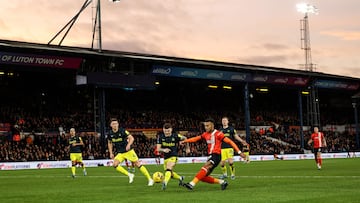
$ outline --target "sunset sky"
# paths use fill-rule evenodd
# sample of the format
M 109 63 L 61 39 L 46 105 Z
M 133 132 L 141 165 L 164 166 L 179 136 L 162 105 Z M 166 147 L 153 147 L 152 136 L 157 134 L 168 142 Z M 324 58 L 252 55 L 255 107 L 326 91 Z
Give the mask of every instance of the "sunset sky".
M 300 21 L 305 15 L 296 11 L 296 4 L 304 2 L 311 4 L 319 8 L 319 15 L 309 15 L 310 33 L 313 63 L 318 65 L 316 71 L 333 74 L 360 78 L 360 0 L 262 0 L 122 0 L 118 3 L 113 3 L 107 0 L 101 0 L 103 49 L 200 59 L 297 69 L 304 63 L 304 52 L 300 46 Z M 78 11 L 85 0 L 0 0 L 0 39 L 42 43 L 46 44 Z M 92 8 L 97 4 L 95 0 L 80 16 L 62 45 L 70 46 L 91 47 L 93 15 L 96 11 Z

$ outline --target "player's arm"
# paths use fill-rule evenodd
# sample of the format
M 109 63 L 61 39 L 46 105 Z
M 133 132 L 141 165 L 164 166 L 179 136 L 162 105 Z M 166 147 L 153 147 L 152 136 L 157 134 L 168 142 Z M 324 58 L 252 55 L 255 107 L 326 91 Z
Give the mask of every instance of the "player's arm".
M 111 140 L 108 140 L 108 149 L 110 157 L 112 160 L 114 158 L 113 151 L 113 144 Z
M 323 147 L 327 147 L 327 143 L 325 137 L 323 135 Z
M 199 135 L 200 136 L 191 137 L 193 138 L 188 138 L 185 140 L 181 141 L 181 143 L 191 143 L 196 142 L 200 140 L 201 140 L 202 137 Z
M 134 137 L 127 131 L 126 132 L 128 136 L 127 135 L 128 143 L 126 147 L 126 151 L 129 151 L 131 149 L 131 145 L 132 145 L 134 141 Z
M 311 145 L 312 142 L 313 144 L 313 140 L 312 139 L 308 139 L 310 140 L 306 143 L 309 145 Z
M 77 145 L 81 146 L 85 146 L 84 145 L 83 141 L 81 137 L 79 137 L 79 143 L 77 143 Z
M 159 152 L 161 152 L 161 144 L 157 144 L 156 147 L 157 147 L 156 151 Z
M 165 150 L 165 149 L 161 147 L 162 145 L 158 143 L 157 146 L 157 151 L 159 152 L 168 153 L 168 150 L 170 149 Z
M 78 146 L 83 146 L 84 144 L 81 137 L 78 137 L 78 140 L 77 140 L 71 144 L 73 147 Z
M 230 139 L 228 137 L 224 137 L 223 141 L 231 145 L 234 150 L 242 157 L 244 158 L 246 157 L 245 154 L 243 154 L 236 144 Z
M 186 145 L 185 146 L 185 150 L 186 154 L 189 154 L 190 152 L 190 148 L 189 143 L 185 143 Z M 187 140 L 187 137 L 184 136 L 179 134 L 180 140 L 183 141 Z
M 249 144 L 244 140 L 237 134 L 234 134 L 234 138 L 240 142 L 244 145 L 245 145 Z
M 160 152 L 167 153 L 171 150 L 168 149 L 166 150 L 162 148 L 161 136 L 159 135 L 158 134 L 156 145 L 156 149 L 160 156 Z

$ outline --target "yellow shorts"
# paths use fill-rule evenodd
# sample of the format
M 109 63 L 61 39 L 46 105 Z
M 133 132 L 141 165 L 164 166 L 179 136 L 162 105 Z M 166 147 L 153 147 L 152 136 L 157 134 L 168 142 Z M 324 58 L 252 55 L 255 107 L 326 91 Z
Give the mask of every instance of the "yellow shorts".
M 249 151 L 245 152 L 242 152 L 247 156 L 249 156 Z
M 166 168 L 168 167 L 166 167 L 168 162 L 171 162 L 176 164 L 178 160 L 178 158 L 174 156 L 170 157 L 164 160 L 164 170 L 168 169 Z
M 74 161 L 78 162 L 82 162 L 82 153 L 70 153 L 70 159 L 72 162 L 76 162 Z
M 119 153 L 115 156 L 114 160 L 118 160 L 120 163 L 124 161 L 126 159 L 130 161 L 130 162 L 134 162 L 138 161 L 138 157 L 134 150 L 135 149 L 130 149 L 132 150 L 123 153 Z
M 226 149 L 221 149 L 221 161 L 224 161 L 230 158 L 233 158 L 234 156 L 234 149 L 232 148 L 224 148 Z

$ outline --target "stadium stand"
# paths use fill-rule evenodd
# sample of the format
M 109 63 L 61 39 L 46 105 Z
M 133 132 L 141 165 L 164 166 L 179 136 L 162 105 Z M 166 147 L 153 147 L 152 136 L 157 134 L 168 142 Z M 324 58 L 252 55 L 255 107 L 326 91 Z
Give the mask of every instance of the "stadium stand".
M 353 109 L 351 97 L 359 90 L 360 79 L 346 77 L 277 68 L 167 57 L 108 51 L 101 53 L 81 48 L 49 46 L 28 43 L 0 40 L 1 55 L 8 57 L 25 57 L 23 62 L 0 61 L 0 140 L 0 161 L 64 160 L 68 160 L 66 134 L 71 127 L 75 127 L 85 141 L 84 159 L 100 159 L 108 157 L 99 126 L 99 88 L 105 94 L 105 122 L 112 117 L 119 118 L 121 126 L 131 131 L 135 137 L 135 148 L 139 157 L 152 157 L 156 134 L 165 121 L 172 123 L 177 131 L 182 132 L 188 137 L 198 135 L 202 130 L 201 122 L 208 117 L 214 118 L 220 126 L 221 116 L 228 116 L 232 125 L 240 132 L 246 131 L 245 115 L 244 86 L 245 82 L 249 83 L 250 102 L 250 136 L 251 154 L 261 154 L 302 153 L 299 126 L 299 91 L 308 87 L 295 85 L 296 77 L 308 83 L 318 81 L 320 104 L 320 123 L 324 126 L 331 126 L 324 131 L 329 143 L 327 151 L 334 152 L 357 150 L 354 127 Z M 191 156 L 202 156 L 206 154 L 206 145 L 191 145 Z M 239 77 L 243 74 L 251 79 L 247 81 L 232 81 L 228 79 L 219 80 L 215 77 L 227 75 Z M 178 75 L 167 76 L 167 70 L 180 71 L 186 75 L 182 77 Z M 40 59 L 43 63 L 46 58 L 49 64 L 31 64 L 31 59 Z M 215 84 L 220 87 L 228 85 L 233 89 L 209 88 L 209 84 Z M 83 85 L 77 85 L 79 75 L 88 79 Z M 269 87 L 270 92 L 260 92 L 256 89 L 263 86 Z M 306 120 L 306 96 L 301 96 L 304 100 L 304 120 Z M 198 78 L 190 78 L 195 73 L 206 75 Z M 49 63 L 53 60 L 63 61 L 57 65 Z M 179 151 L 179 156 L 186 156 L 182 147 Z M 305 130 L 305 140 L 309 139 L 309 132 Z M 332 129 L 332 125 L 345 130 Z M 287 84 L 275 84 L 278 80 Z M 110 82 L 103 85 L 105 79 Z

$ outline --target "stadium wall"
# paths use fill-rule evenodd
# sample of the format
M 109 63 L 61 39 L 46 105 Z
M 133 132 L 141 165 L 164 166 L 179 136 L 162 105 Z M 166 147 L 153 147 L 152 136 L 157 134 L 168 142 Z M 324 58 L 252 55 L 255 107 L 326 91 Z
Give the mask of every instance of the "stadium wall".
M 67 168 L 71 167 L 71 161 L 36 161 L 34 162 L 0 162 L 0 170 L 10 170 L 33 169 L 39 169 L 62 168 Z M 352 152 L 349 154 L 347 153 L 323 153 L 321 157 L 325 159 L 340 158 L 348 158 L 350 154 L 350 159 L 351 158 L 360 157 L 360 152 Z M 314 154 L 286 154 L 284 155 L 278 155 L 278 158 L 285 160 L 293 160 L 314 159 Z M 100 160 L 84 160 L 85 165 L 88 167 L 112 166 L 113 161 L 109 159 L 102 159 Z M 205 163 L 208 157 L 179 157 L 178 164 L 201 163 Z M 250 158 L 251 161 L 265 161 L 276 160 L 273 155 L 251 155 Z M 140 160 L 142 164 L 147 165 L 156 165 L 155 158 L 142 158 Z M 243 161 L 243 159 L 238 156 L 234 156 L 235 161 Z M 163 163 L 163 159 L 161 159 L 161 164 Z M 122 164 L 125 165 L 125 163 Z

